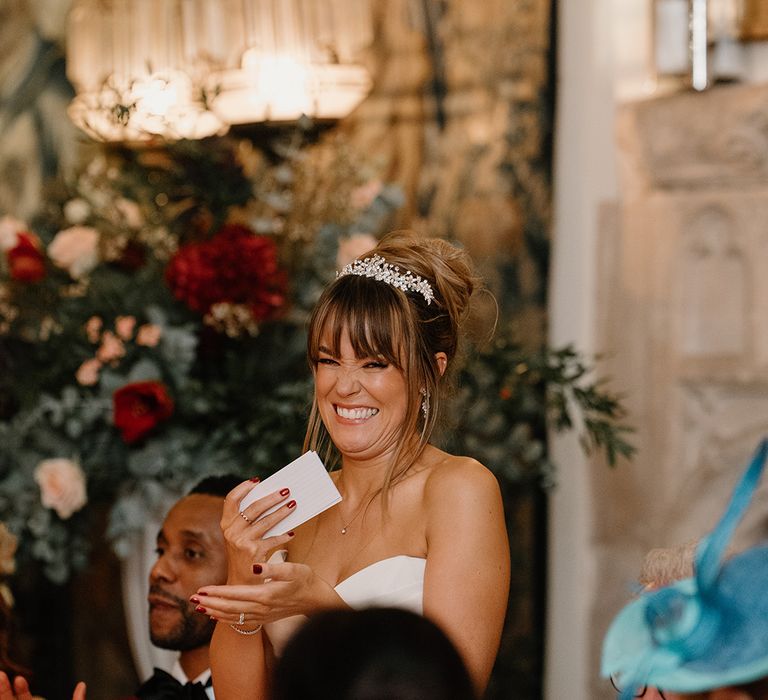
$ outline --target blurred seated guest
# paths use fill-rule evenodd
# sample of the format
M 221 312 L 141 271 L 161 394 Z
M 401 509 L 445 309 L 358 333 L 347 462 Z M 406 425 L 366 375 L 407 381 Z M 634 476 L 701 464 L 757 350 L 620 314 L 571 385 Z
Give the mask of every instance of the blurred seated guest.
M 27 681 L 23 676 L 19 675 L 15 677 L 12 683 L 8 676 L 5 672 L 0 671 L 0 700 L 41 700 L 32 696 Z M 86 700 L 86 687 L 85 683 L 81 681 L 76 686 L 72 696 L 72 700 Z
M 711 534 L 704 538 L 695 551 L 694 576 L 645 593 L 625 607 L 614 620 L 605 638 L 601 672 L 618 687 L 621 700 L 642 696 L 646 686 L 657 687 L 667 700 L 768 700 L 768 568 L 768 542 L 757 545 L 723 562 L 727 546 L 750 501 L 764 467 L 768 450 L 768 440 L 763 440 L 734 492 L 727 510 Z
M 161 648 L 179 651 L 179 657 L 170 674 L 159 669 L 137 690 L 136 697 L 142 700 L 172 700 L 179 697 L 188 700 L 213 700 L 214 696 L 210 681 L 208 649 L 215 622 L 197 613 L 189 598 L 201 585 L 223 583 L 226 579 L 227 568 L 226 551 L 220 523 L 226 494 L 242 481 L 239 476 L 226 475 L 206 477 L 172 507 L 166 516 L 157 537 L 157 559 L 150 572 L 148 596 L 150 635 L 153 644 Z M 12 688 L 7 676 L 0 673 L 0 700 L 31 700 L 28 683 L 23 676 L 16 676 Z M 81 683 L 76 687 L 72 700 L 85 700 L 85 685 Z
M 12 695 L 4 695 L 6 688 L 10 690 L 11 684 L 9 678 L 15 677 L 25 684 L 18 686 L 28 692 L 28 685 L 25 677 L 29 676 L 30 671 L 11 658 L 10 652 L 13 622 L 12 609 L 8 597 L 10 593 L 8 588 L 3 584 L 0 595 L 0 700 L 6 700 L 13 697 Z M 3 529 L 5 525 L 0 525 Z
M 180 652 L 171 674 L 156 668 L 154 675 L 141 686 L 136 695 L 141 700 L 170 700 L 174 698 L 214 700 L 209 663 L 209 645 L 215 625 L 213 620 L 196 612 L 196 605 L 188 600 L 201 586 L 225 583 L 227 575 L 227 560 L 224 540 L 220 525 L 225 495 L 243 480 L 237 475 L 206 477 L 170 509 L 157 536 L 157 559 L 149 574 L 149 621 L 151 641 L 155 646 Z
M 13 658 L 14 653 L 13 644 L 14 635 L 13 596 L 5 578 L 16 571 L 15 556 L 18 542 L 16 536 L 10 532 L 4 523 L 0 523 L 0 577 L 4 577 L 0 582 L 0 670 L 10 675 L 22 674 L 26 675 L 30 672 Z
M 665 548 L 654 548 L 647 553 L 642 564 L 639 580 L 642 592 L 652 591 L 693 575 L 693 564 L 697 541 L 691 541 L 681 545 Z M 640 689 L 642 700 L 666 700 L 665 695 L 657 689 L 649 686 Z M 618 689 L 614 682 L 614 687 Z
M 456 649 L 443 632 L 429 620 L 412 612 L 395 608 L 371 608 L 362 610 L 338 609 L 319 612 L 291 638 L 275 668 L 272 700 L 469 700 L 476 698 L 467 669 Z
M 666 548 L 656 548 L 649 551 L 644 559 L 639 578 L 639 582 L 644 591 L 654 590 L 680 580 L 693 576 L 693 565 L 697 541 L 693 540 L 678 546 Z

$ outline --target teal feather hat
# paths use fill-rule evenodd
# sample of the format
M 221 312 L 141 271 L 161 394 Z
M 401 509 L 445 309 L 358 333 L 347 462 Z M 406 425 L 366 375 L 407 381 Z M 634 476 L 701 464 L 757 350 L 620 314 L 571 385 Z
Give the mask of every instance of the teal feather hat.
M 765 464 L 768 451 L 768 440 L 763 439 L 734 491 L 727 509 L 713 531 L 699 543 L 695 556 L 694 576 L 642 595 L 624 608 L 613 621 L 604 640 L 601 670 L 603 676 L 618 679 L 622 700 L 627 700 L 645 685 L 683 693 L 695 692 L 750 682 L 768 675 L 768 542 L 754 547 L 724 562 L 724 553 L 753 496 Z

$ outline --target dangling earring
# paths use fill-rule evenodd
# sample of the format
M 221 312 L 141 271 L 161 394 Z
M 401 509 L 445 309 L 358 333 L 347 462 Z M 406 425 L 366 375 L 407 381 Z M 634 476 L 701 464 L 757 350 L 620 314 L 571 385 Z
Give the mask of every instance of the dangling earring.
M 421 408 L 425 421 L 427 420 L 429 411 L 430 404 L 429 400 L 430 396 L 426 388 L 422 387 L 420 390 L 420 394 L 421 394 L 423 398 L 421 404 Z

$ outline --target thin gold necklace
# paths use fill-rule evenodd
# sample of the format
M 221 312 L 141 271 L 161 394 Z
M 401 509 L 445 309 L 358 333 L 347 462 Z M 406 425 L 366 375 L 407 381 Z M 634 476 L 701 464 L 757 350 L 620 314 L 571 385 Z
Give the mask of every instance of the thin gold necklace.
M 337 510 L 342 527 L 339 534 L 346 535 L 350 525 L 358 518 L 365 508 L 373 502 L 375 495 L 369 498 L 364 498 L 361 500 L 361 504 L 351 519 L 345 523 L 342 517 L 340 508 Z M 340 478 L 343 487 L 343 473 Z

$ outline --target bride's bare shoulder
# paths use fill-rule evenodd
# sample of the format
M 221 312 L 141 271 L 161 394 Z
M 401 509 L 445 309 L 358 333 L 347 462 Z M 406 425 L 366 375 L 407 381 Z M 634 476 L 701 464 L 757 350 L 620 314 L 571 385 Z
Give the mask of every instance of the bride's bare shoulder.
M 425 496 L 429 499 L 455 498 L 460 494 L 466 497 L 470 495 L 479 498 L 487 497 L 496 498 L 500 492 L 497 478 L 487 467 L 471 457 L 452 455 L 439 450 L 425 483 Z

